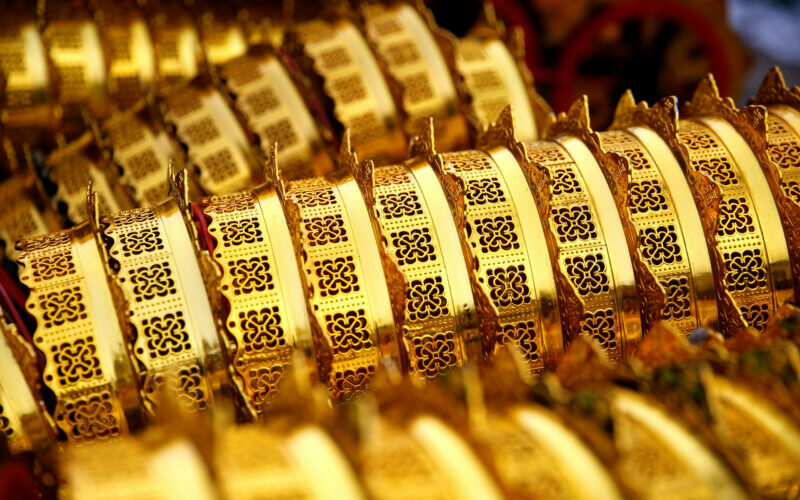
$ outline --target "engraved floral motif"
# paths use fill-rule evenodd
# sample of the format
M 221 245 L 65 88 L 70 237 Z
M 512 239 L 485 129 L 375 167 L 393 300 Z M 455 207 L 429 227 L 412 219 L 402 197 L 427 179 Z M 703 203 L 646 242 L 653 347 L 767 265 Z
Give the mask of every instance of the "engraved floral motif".
M 527 361 L 532 362 L 539 359 L 536 328 L 534 321 L 524 321 L 502 325 L 498 333 L 497 341 L 499 345 L 504 345 L 512 343 L 518 347 Z
M 651 211 L 666 210 L 668 207 L 666 197 L 662 194 L 662 189 L 657 180 L 642 180 L 644 181 L 631 183 L 629 186 L 629 204 L 632 213 L 636 214 Z
M 150 300 L 156 297 L 164 297 L 168 295 L 176 293 L 175 285 L 174 281 L 171 277 L 171 271 L 167 263 L 156 263 L 149 266 L 137 268 L 130 275 L 130 280 L 133 287 L 133 294 L 137 303 L 143 300 Z
M 768 149 L 769 155 L 773 162 L 781 168 L 786 169 L 800 165 L 800 146 L 793 142 L 786 142 L 788 143 L 769 144 Z
M 622 152 L 627 158 L 630 165 L 633 169 L 638 170 L 649 168 L 651 166 L 647 158 L 643 152 L 637 149 L 626 149 Z
M 232 283 L 233 292 L 237 295 L 251 293 L 255 291 L 262 292 L 266 290 L 272 290 L 274 287 L 272 275 L 269 271 L 270 265 L 266 256 L 257 256 L 246 259 L 239 259 L 228 262 L 228 267 L 233 278 Z
M 466 197 L 469 205 L 483 205 L 487 204 L 505 202 L 506 198 L 501 186 L 496 178 L 481 178 L 483 179 L 470 180 L 467 186 Z
M 59 232 L 53 233 L 38 236 L 23 240 L 18 243 L 18 246 L 21 251 L 32 252 L 65 245 L 70 242 L 70 233 L 67 231 L 63 231 Z
M 93 336 L 85 339 L 80 338 L 70 342 L 64 342 L 51 347 L 58 382 L 62 385 L 73 384 L 82 380 L 89 380 L 102 375 L 99 358 L 97 356 Z
M 312 189 L 299 192 L 296 196 L 300 205 L 304 207 L 313 207 L 326 206 L 334 203 L 335 199 L 333 191 L 331 188 L 326 188 L 322 189 Z
M 153 228 L 145 228 L 138 231 L 132 231 L 128 233 L 121 233 L 119 238 L 122 246 L 122 251 L 125 257 L 142 254 L 142 253 L 163 250 L 164 246 L 157 229 Z
M 247 211 L 253 208 L 254 202 L 252 194 L 247 191 L 221 196 L 213 196 L 211 199 L 211 207 L 213 207 L 213 212 L 220 213 L 230 213 L 234 212 Z
M 449 368 L 457 365 L 457 357 L 455 352 L 456 346 L 452 332 L 441 332 L 437 333 L 416 336 L 411 339 L 414 356 L 414 364 L 416 371 L 429 378 L 434 378 Z
M 32 260 L 31 267 L 35 281 L 51 280 L 73 274 L 75 273 L 75 268 L 71 258 L 71 254 L 67 251 L 46 255 L 42 255 Z
M 584 240 L 597 238 L 597 232 L 593 217 L 588 205 L 577 205 L 575 206 L 554 208 L 551 212 L 561 242 L 574 242 L 578 240 Z
M 487 270 L 488 282 L 491 300 L 502 307 L 508 307 L 514 305 L 526 304 L 530 302 L 530 289 L 527 283 L 527 277 L 524 265 L 512 265 L 505 267 L 501 267 Z
M 326 328 L 331 337 L 334 353 L 340 353 L 368 349 L 374 346 L 370 336 L 370 332 L 367 325 L 367 319 L 363 309 L 359 309 L 325 315 Z
M 573 283 L 577 288 L 579 293 L 582 295 L 594 294 L 609 291 L 609 282 L 606 272 L 606 265 L 604 261 L 603 254 L 590 254 L 583 256 L 570 257 L 565 259 L 567 273 Z
M 747 250 L 727 252 L 723 255 L 727 270 L 725 277 L 726 287 L 731 291 L 737 291 L 752 290 L 767 286 L 767 275 L 762 255 L 760 249 L 749 249 Z
M 677 320 L 687 318 L 691 316 L 691 303 L 689 283 L 687 277 L 680 277 L 678 278 L 671 278 L 663 281 L 661 285 L 665 288 L 666 301 L 663 315 L 664 319 L 671 320 Z
M 572 167 L 567 167 L 563 168 L 556 168 L 553 174 L 552 195 L 558 195 L 576 193 L 581 192 L 582 190 L 576 174 Z
M 83 297 L 78 286 L 72 288 L 50 292 L 40 297 L 39 302 L 40 306 L 43 311 L 43 316 L 45 327 L 59 326 L 69 322 L 74 322 L 86 318 L 87 316 L 83 302 Z
M 560 147 L 552 144 L 540 143 L 532 143 L 528 148 L 528 162 L 543 164 L 550 163 L 563 163 L 567 161 L 566 155 L 562 152 Z
M 204 379 L 200 369 L 197 365 L 191 365 L 189 366 L 180 368 L 177 372 L 177 388 L 178 399 L 188 411 L 197 411 L 206 409 L 208 405 Z
M 239 313 L 239 326 L 243 333 L 243 347 L 245 351 L 249 353 L 262 352 L 266 350 L 286 345 L 286 341 L 284 337 L 278 306 L 274 306 Z
M 750 210 L 746 202 L 745 198 L 732 198 L 720 201 L 719 212 L 718 236 L 727 235 L 740 234 L 754 231 L 753 218 L 750 214 Z
M 421 279 L 423 280 L 412 280 L 406 292 L 406 298 L 408 318 L 412 321 L 420 321 L 448 314 L 447 300 L 444 294 L 444 287 L 441 277 L 437 276 Z
M 338 397 L 342 399 L 350 399 L 366 391 L 375 371 L 374 366 L 362 366 L 353 370 L 349 369 L 335 372 L 331 384 L 332 392 Z
M 317 282 L 321 297 L 334 296 L 343 293 L 349 293 L 359 291 L 358 277 L 355 273 L 355 265 L 351 256 L 347 256 L 313 262 L 316 269 Z
M 695 150 L 712 148 L 717 146 L 716 141 L 711 136 L 711 135 L 705 132 L 694 131 L 690 133 L 684 132 L 679 133 L 679 139 L 690 149 Z
M 417 195 L 412 192 L 403 192 L 399 193 L 389 193 L 379 197 L 379 202 L 382 206 L 382 212 L 385 218 L 389 219 L 407 216 L 419 215 L 423 213 L 421 204 Z
M 769 305 L 761 303 L 763 304 L 754 304 L 747 306 L 745 306 L 740 309 L 743 316 L 748 325 L 749 326 L 759 331 L 764 331 L 769 319 Z
M 794 181 L 789 181 L 787 182 L 782 182 L 781 186 L 786 196 L 793 200 L 795 203 L 800 204 L 800 182 Z
M 185 322 L 182 312 L 178 311 L 173 313 L 167 313 L 162 316 L 156 316 L 142 320 L 143 328 L 143 333 L 145 338 L 149 356 L 152 358 L 164 357 L 172 354 L 176 354 L 191 348 Z
M 582 319 L 581 326 L 581 333 L 591 335 L 599 344 L 603 350 L 614 350 L 617 346 L 617 341 L 616 334 L 614 330 L 614 317 L 612 309 L 602 309 L 595 311 L 585 313 Z
M 418 229 L 404 230 L 391 233 L 392 245 L 396 248 L 395 255 L 398 260 L 399 265 L 408 265 L 420 262 L 427 262 L 436 260 L 436 256 L 429 228 L 422 228 Z
M 248 371 L 249 388 L 252 394 L 252 400 L 255 411 L 262 411 L 265 405 L 277 395 L 277 388 L 284 374 L 284 366 L 280 364 L 276 364 L 268 367 L 259 367 Z
M 75 400 L 66 404 L 63 412 L 57 412 L 56 416 L 59 426 L 63 428 L 70 438 L 79 441 L 88 441 L 98 439 L 105 439 L 119 435 L 121 431 L 108 393 L 103 393 Z
M 692 165 L 699 171 L 709 176 L 711 179 L 724 186 L 733 185 L 738 184 L 738 179 L 729 161 L 724 158 L 712 158 L 706 159 L 692 160 Z
M 486 169 L 492 167 L 491 161 L 485 153 L 474 150 L 447 153 L 442 155 L 445 163 L 451 165 L 454 170 L 458 172 L 463 172 Z
M 225 221 L 220 224 L 220 231 L 222 235 L 223 246 L 250 244 L 263 241 L 263 238 L 258 219 L 254 217 L 250 218 L 245 218 L 238 220 Z
M 651 228 L 653 227 L 646 228 L 640 232 L 639 236 L 640 246 L 642 254 L 647 261 L 653 265 L 657 265 L 671 264 L 682 261 L 681 251 L 680 247 L 677 243 L 678 237 L 674 225 L 670 225 Z
M 309 246 L 319 246 L 327 244 L 333 244 L 349 240 L 348 239 L 342 216 L 336 214 L 310 218 L 304 221 L 304 227 L 307 237 Z
M 496 252 L 500 250 L 512 250 L 519 249 L 520 245 L 518 241 L 518 237 L 515 231 L 515 226 L 512 216 L 498 216 L 493 218 L 484 218 L 475 220 L 474 223 L 478 236 L 479 243 L 483 252 Z

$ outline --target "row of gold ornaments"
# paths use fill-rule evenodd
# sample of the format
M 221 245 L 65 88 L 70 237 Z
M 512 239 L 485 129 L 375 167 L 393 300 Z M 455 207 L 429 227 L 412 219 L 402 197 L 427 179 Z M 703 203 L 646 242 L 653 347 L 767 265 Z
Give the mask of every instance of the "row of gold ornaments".
M 665 293 L 670 279 L 679 279 L 690 290 L 704 290 L 713 279 L 720 311 L 735 305 L 742 324 L 720 323 L 729 335 L 746 325 L 763 329 L 763 323 L 747 322 L 745 307 L 763 295 L 731 294 L 731 283 L 767 292 L 766 319 L 771 318 L 776 303 L 792 296 L 787 247 L 768 247 L 769 260 L 739 261 L 759 249 L 721 248 L 714 238 L 725 234 L 709 216 L 723 217 L 724 211 L 700 212 L 690 203 L 678 206 L 672 192 L 692 192 L 700 205 L 706 181 L 688 168 L 688 185 L 682 185 L 668 145 L 678 143 L 680 134 L 660 136 L 636 115 L 678 118 L 664 101 L 659 112 L 622 104 L 630 136 L 620 142 L 619 133 L 595 135 L 587 126 L 585 105 L 579 100 L 570 115 L 561 116 L 550 129 L 555 142 L 516 142 L 510 110 L 485 134 L 486 149 L 440 155 L 435 151 L 432 132 L 415 142 L 416 157 L 404 164 L 373 169 L 371 162 L 359 163 L 347 145 L 340 156 L 340 168 L 329 176 L 296 180 L 278 171 L 272 154 L 277 199 L 271 188 L 213 198 L 200 202 L 211 238 L 202 252 L 188 212 L 185 177 L 176 184 L 177 201 L 99 219 L 98 223 L 110 277 L 127 304 L 122 310 L 146 408 L 153 414 L 153 395 L 170 376 L 191 409 L 207 406 L 221 383 L 219 353 L 226 353 L 235 386 L 252 415 L 260 413 L 286 367 L 292 346 L 314 343 L 320 380 L 336 398 L 347 398 L 366 389 L 381 358 L 391 359 L 410 372 L 430 377 L 470 359 L 480 363 L 502 344 L 513 343 L 523 350 L 531 371 L 541 371 L 577 334 L 589 334 L 616 360 L 641 337 L 640 307 L 647 325 L 664 318 L 685 333 L 700 324 L 715 324 L 710 293 Z M 60 330 L 88 317 L 95 308 L 71 281 L 51 292 L 36 280 L 36 268 L 58 276 L 73 268 L 55 264 L 59 259 L 33 251 L 52 237 L 21 243 L 22 279 L 31 290 L 29 308 L 39 324 L 33 341 L 51 356 L 47 369 L 66 374 L 65 362 L 82 377 L 45 376 L 45 383 L 63 386 L 65 399 L 73 402 L 68 389 L 88 377 L 103 395 L 108 394 L 99 359 L 79 357 L 79 364 L 51 345 L 49 329 Z M 633 153 L 603 153 L 601 141 L 610 136 L 625 147 L 646 147 L 652 156 L 650 185 L 659 188 L 661 203 L 636 204 L 634 180 L 627 182 L 626 164 L 643 160 Z M 773 242 L 783 229 L 776 209 L 743 226 L 753 234 L 746 242 Z M 691 103 L 717 99 L 712 80 L 705 81 Z M 747 146 L 724 157 L 723 165 L 747 165 Z M 691 254 L 683 248 L 705 234 L 710 249 Z M 748 211 L 769 210 L 752 203 L 751 189 L 739 189 Z M 100 336 L 90 327 L 69 330 L 89 337 L 83 342 L 95 342 Z M 293 241 L 299 270 L 291 263 L 286 242 Z M 61 413 L 54 416 L 66 433 L 75 432 Z M 761 225 L 771 217 L 777 224 L 768 238 Z M 648 219 L 634 216 L 650 210 L 663 213 Z M 679 163 L 692 164 L 679 154 L 692 146 L 675 149 Z M 724 137 L 729 143 L 742 138 L 732 131 Z M 369 231 L 356 231 L 374 225 L 379 246 Z M 195 251 L 200 260 L 176 258 Z M 296 292 L 296 283 L 303 283 L 304 302 Z M 216 333 L 217 322 L 224 340 L 219 348 Z M 542 218 L 519 216 L 537 210 Z M 211 301 L 202 293 L 201 282 L 206 284 Z M 465 293 L 464 282 L 469 281 L 473 294 Z M 467 261 L 458 259 L 459 244 Z
M 383 499 L 419 498 L 420 492 L 435 498 L 672 498 L 676 495 L 706 498 L 780 497 L 795 491 L 800 470 L 800 432 L 797 426 L 797 382 L 778 373 L 797 373 L 797 345 L 774 330 L 759 340 L 744 334 L 736 342 L 710 340 L 692 345 L 678 332 L 660 323 L 633 353 L 629 363 L 612 368 L 596 348 L 581 340 L 572 345 L 555 370 L 531 385 L 521 383 L 517 364 L 508 351 L 499 354 L 479 378 L 473 370 L 456 370 L 447 382 L 419 388 L 380 380 L 371 395 L 342 411 L 314 410 L 309 407 L 310 396 L 300 387 L 285 386 L 265 425 L 218 425 L 211 431 L 198 421 L 186 420 L 141 435 L 87 446 L 68 446 L 58 460 L 61 498 L 85 499 L 99 491 L 114 491 L 118 498 L 191 494 L 193 498 L 214 497 L 213 481 L 221 498 L 283 498 L 289 494 L 312 498 L 365 497 Z M 748 363 L 756 356 L 773 368 L 766 370 Z M 780 319 L 797 324 L 796 309 Z M 131 466 L 142 475 L 131 477 Z
M 193 58 L 181 72 L 178 61 L 156 61 L 165 80 L 157 85 L 143 84 L 136 96 L 116 99 L 119 109 L 108 117 L 95 120 L 90 112 L 82 114 L 92 128 L 50 154 L 43 169 L 48 183 L 54 185 L 53 204 L 71 224 L 86 219 L 82 188 L 90 179 L 96 186 L 104 212 L 157 203 L 166 196 L 166 160 L 171 156 L 191 167 L 194 190 L 216 195 L 244 188 L 257 179 L 269 145 L 280 142 L 284 168 L 297 169 L 299 175 L 318 175 L 332 170 L 331 153 L 326 147 L 331 131 L 318 125 L 310 109 L 324 105 L 312 96 L 321 95 L 332 102 L 335 126 L 354 126 L 354 148 L 371 159 L 377 151 L 394 152 L 386 157 L 397 160 L 405 157 L 406 137 L 419 128 L 424 116 L 434 115 L 439 131 L 439 148 L 444 151 L 462 147 L 509 102 L 517 111 L 521 138 L 535 139 L 548 109 L 533 89 L 530 75 L 523 66 L 514 31 L 505 37 L 498 22 L 480 26 L 473 34 L 459 41 L 438 29 L 425 9 L 400 2 L 389 7 L 374 5 L 365 10 L 363 28 L 378 58 L 377 63 L 355 23 L 347 19 L 310 22 L 330 27 L 326 43 L 315 39 L 320 45 L 292 43 L 301 36 L 288 36 L 287 53 L 302 63 L 310 80 L 282 62 L 274 50 L 258 43 L 242 54 L 228 46 L 241 37 L 234 25 L 217 16 L 219 34 L 202 39 L 209 57 L 211 77 L 200 76 L 202 65 Z M 128 50 L 111 51 L 110 56 L 134 58 L 127 62 L 114 59 L 109 64 L 131 79 L 131 67 L 160 53 L 160 44 L 177 44 L 178 50 L 163 50 L 166 58 L 175 52 L 193 54 L 192 43 L 199 44 L 190 20 L 178 12 L 154 17 L 154 47 L 140 36 L 145 28 L 135 11 L 103 4 L 103 25 L 111 37 L 121 38 L 114 47 L 122 47 L 128 35 Z M 41 190 L 20 190 L 9 188 L 1 192 L 4 203 L 17 208 L 2 218 L 0 231 L 13 258 L 13 243 L 22 237 L 57 229 L 58 221 Z M 14 139 L 15 111 L 7 107 L 6 137 L 19 149 L 26 149 Z M 39 183 L 30 172 L 19 172 L 4 186 Z M 53 22 L 61 31 L 83 33 L 86 22 Z M 54 49 L 63 64 L 78 61 L 88 64 L 96 58 L 67 56 Z M 392 124 L 383 133 L 374 123 Z M 158 95 L 158 107 L 148 96 L 151 91 Z M 320 61 L 309 64 L 306 50 Z M 40 125 L 50 130 L 54 126 L 48 120 Z M 214 41 L 226 40 L 222 47 L 212 46 Z M 85 52 L 87 41 L 74 50 Z M 471 118 L 468 134 L 464 116 Z M 175 78 L 166 70 L 175 66 Z

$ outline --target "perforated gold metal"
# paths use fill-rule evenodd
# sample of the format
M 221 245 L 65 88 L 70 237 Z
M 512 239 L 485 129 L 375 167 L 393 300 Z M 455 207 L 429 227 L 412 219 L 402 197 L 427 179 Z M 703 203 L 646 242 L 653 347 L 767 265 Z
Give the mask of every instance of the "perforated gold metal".
M 297 60 L 307 75 L 315 75 L 319 82 L 318 89 L 332 101 L 333 115 L 342 128 L 350 130 L 353 147 L 360 157 L 373 159 L 379 165 L 403 160 L 406 154 L 407 140 L 401 128 L 400 118 L 391 93 L 376 61 L 366 41 L 353 23 L 344 19 L 333 21 L 316 19 L 296 25 L 287 35 L 285 46 Z
M 160 94 L 166 92 L 171 86 L 189 81 L 200 74 L 203 61 L 203 51 L 198 32 L 190 16 L 180 3 L 148 3 L 144 5 L 145 15 L 148 21 L 156 60 L 156 92 Z
M 208 220 L 208 232 L 215 242 L 210 253 L 222 272 L 217 287 L 226 300 L 224 324 L 229 338 L 229 370 L 251 416 L 260 417 L 277 392 L 277 388 L 289 365 L 295 348 L 307 350 L 311 343 L 311 333 L 301 283 L 290 236 L 279 200 L 273 189 L 263 186 L 255 190 L 202 199 L 199 204 Z
M 187 148 L 188 162 L 195 173 L 198 184 L 209 194 L 223 194 L 247 187 L 251 181 L 255 170 L 256 161 L 250 148 L 250 144 L 244 130 L 223 96 L 211 83 L 199 78 L 189 83 L 175 87 L 163 98 L 164 116 L 167 122 L 174 126 L 177 139 Z
M 441 152 L 466 148 L 469 139 L 466 119 L 460 113 L 459 96 L 449 70 L 445 55 L 440 48 L 430 12 L 420 11 L 407 2 L 395 2 L 389 4 L 373 3 L 364 5 L 362 9 L 367 38 L 387 73 L 396 83 L 400 90 L 400 102 L 405 115 L 404 130 L 409 137 L 418 134 L 426 127 L 429 117 L 434 116 L 438 148 Z
M 112 276 L 125 299 L 123 314 L 130 326 L 130 351 L 138 370 L 140 390 L 144 406 L 150 414 L 157 414 L 160 394 L 165 383 L 175 392 L 180 403 L 189 411 L 203 410 L 213 405 L 214 395 L 226 384 L 221 351 L 216 326 L 190 236 L 176 201 L 171 199 L 155 207 L 130 210 L 102 217 L 100 221 L 101 236 L 106 245 Z
M 27 239 L 19 243 L 20 280 L 31 290 L 26 305 L 37 324 L 33 337 L 34 344 L 46 359 L 41 381 L 54 393 L 55 404 L 51 411 L 55 422 L 67 440 L 83 442 L 114 437 L 126 433 L 139 417 L 139 401 L 132 369 L 126 352 L 111 292 L 105 279 L 102 260 L 89 224 L 85 223 L 68 230 Z
M 22 239 L 31 237 L 57 230 L 61 227 L 60 221 L 51 207 L 33 172 L 20 172 L 4 180 L 0 185 L 0 207 L 4 207 L 0 212 L 0 241 L 4 245 L 6 257 L 13 261 L 16 257 L 17 252 L 15 248 L 16 242 Z
M 323 139 L 312 116 L 286 70 L 277 57 L 264 47 L 250 49 L 248 54 L 230 61 L 220 68 L 220 74 L 230 91 L 235 108 L 244 118 L 248 128 L 257 136 L 260 149 L 266 155 L 276 142 L 280 148 L 281 170 L 292 177 L 307 177 L 329 173 L 333 168 L 333 161 L 324 146 Z

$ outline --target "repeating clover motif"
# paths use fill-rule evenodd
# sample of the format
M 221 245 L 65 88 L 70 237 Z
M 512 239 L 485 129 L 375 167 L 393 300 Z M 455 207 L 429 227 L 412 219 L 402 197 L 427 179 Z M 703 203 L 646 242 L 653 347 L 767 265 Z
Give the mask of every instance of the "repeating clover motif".
M 177 371 L 177 388 L 178 399 L 184 406 L 188 410 L 193 412 L 206 409 L 208 405 L 207 397 L 204 380 L 200 368 L 196 365 L 192 365 L 181 368 Z
M 562 163 L 567 161 L 567 158 L 561 150 L 560 147 L 548 144 L 539 144 L 533 143 L 528 149 L 528 161 L 541 164 L 546 163 Z
M 631 183 L 629 186 L 629 204 L 632 213 L 636 214 L 651 211 L 666 210 L 668 207 L 666 198 L 663 194 L 662 189 L 657 180 L 642 180 L 644 181 Z
M 70 275 L 75 273 L 75 268 L 71 258 L 71 254 L 67 251 L 56 253 L 49 255 L 43 255 L 32 261 L 32 271 L 35 281 L 49 280 Z
M 333 215 L 328 215 L 320 217 L 314 217 L 304 221 L 304 226 L 308 241 L 309 246 L 316 246 L 328 244 L 333 244 L 346 241 L 348 240 L 342 216 L 338 214 Z
M 220 196 L 213 196 L 211 199 L 214 212 L 222 214 L 227 213 L 246 211 L 251 209 L 254 205 L 254 200 L 250 192 L 245 191 L 243 192 Z
M 711 158 L 707 159 L 692 160 L 693 166 L 699 171 L 705 174 L 721 185 L 725 186 L 738 184 L 738 180 L 729 161 L 724 158 Z
M 787 143 L 772 144 L 768 146 L 769 155 L 775 164 L 784 169 L 797 166 L 800 161 L 800 146 L 794 143 L 791 142 Z
M 68 435 L 75 440 L 84 441 L 114 437 L 120 434 L 120 429 L 111 403 L 109 394 L 103 393 L 66 403 L 64 413 L 59 412 L 56 417 L 61 427 L 65 429 Z
M 510 343 L 515 344 L 521 351 L 523 355 L 528 362 L 532 362 L 539 359 L 536 330 L 534 321 L 522 321 L 514 323 L 502 325 L 499 331 L 497 340 L 498 344 L 503 345 Z
M 745 306 L 740 309 L 743 316 L 748 325 L 749 326 L 759 331 L 763 331 L 765 328 L 769 319 L 769 306 L 766 304 L 760 303 L 762 304 L 754 304 L 747 306 Z
M 342 312 L 325 315 L 326 328 L 331 337 L 334 352 L 338 354 L 343 352 L 368 349 L 373 347 L 373 343 L 370 337 L 370 332 L 367 325 L 367 319 L 363 309 Z
M 332 381 L 332 386 L 333 392 L 343 399 L 350 399 L 366 391 L 375 371 L 374 366 L 367 366 L 365 367 L 359 367 L 355 369 L 349 369 L 335 372 Z
M 284 366 L 280 364 L 276 364 L 268 367 L 259 367 L 248 371 L 249 388 L 252 395 L 253 404 L 256 411 L 261 411 L 266 403 L 272 400 L 277 393 L 277 389 L 284 372 Z
M 579 294 L 584 295 L 601 293 L 609 291 L 609 282 L 606 273 L 606 265 L 604 261 L 603 255 L 598 253 L 584 256 L 569 257 L 565 259 L 567 273 L 573 283 L 578 289 Z
M 168 295 L 176 293 L 175 285 L 174 281 L 171 277 L 171 271 L 167 263 L 156 263 L 149 266 L 137 268 L 128 276 L 133 287 L 133 294 L 137 303 L 143 300 L 150 300 L 156 297 L 164 297 Z
M 800 183 L 796 181 L 788 181 L 781 184 L 783 190 L 787 197 L 793 200 L 795 203 L 800 204 Z
M 510 250 L 519 249 L 520 245 L 518 241 L 518 237 L 515 231 L 515 226 L 512 216 L 499 216 L 492 218 L 475 219 L 474 223 L 480 244 L 483 252 L 496 252 L 500 250 Z
M 655 228 L 649 227 L 641 231 L 639 235 L 641 252 L 645 259 L 653 265 L 671 264 L 682 261 L 681 251 L 680 247 L 677 243 L 678 237 L 674 225 L 670 225 L 664 226 L 660 226 Z
M 593 220 L 592 213 L 587 205 L 576 205 L 576 206 L 556 208 L 552 209 L 553 222 L 556 224 L 560 242 L 573 242 L 579 240 L 584 240 L 597 238 L 596 226 Z
M 100 360 L 97 356 L 93 336 L 85 339 L 80 338 L 70 342 L 65 342 L 51 347 L 58 380 L 59 384 L 64 385 L 101 376 Z
M 149 355 L 152 358 L 157 358 L 179 353 L 190 348 L 189 336 L 186 330 L 182 312 L 178 311 L 173 313 L 167 313 L 162 316 L 155 316 L 142 321 L 144 334 Z
M 412 280 L 406 292 L 406 299 L 408 314 L 408 318 L 412 321 L 422 321 L 431 318 L 435 318 L 449 313 L 441 276 L 425 278 L 421 280 Z
M 244 350 L 249 353 L 262 352 L 267 349 L 271 349 L 286 345 L 286 341 L 283 334 L 283 330 L 280 324 L 281 320 L 278 306 L 273 306 L 239 313 L 239 325 L 243 333 Z
M 505 202 L 506 198 L 500 184 L 496 178 L 483 178 L 481 179 L 468 181 L 468 185 L 466 193 L 466 197 L 469 205 L 481 205 L 494 203 Z
M 464 172 L 491 168 L 492 164 L 488 157 L 483 152 L 472 150 L 467 151 L 462 151 L 443 154 L 443 158 L 446 163 L 450 164 L 455 171 L 460 172 Z
M 552 189 L 552 195 L 558 195 L 576 193 L 583 191 L 581 187 L 575 172 L 570 166 L 565 168 L 555 168 Z
M 120 242 L 122 246 L 122 250 L 125 257 L 142 254 L 142 253 L 163 250 L 164 246 L 157 229 L 153 228 L 145 228 L 140 230 L 120 234 Z
M 530 289 L 527 283 L 527 277 L 524 265 L 511 265 L 504 268 L 502 267 L 487 270 L 488 282 L 491 300 L 501 307 L 508 307 L 514 305 L 526 304 L 530 302 Z
M 327 206 L 334 202 L 335 198 L 332 188 L 325 188 L 323 189 L 314 189 L 302 191 L 297 194 L 298 201 L 302 206 L 309 207 Z
M 84 304 L 82 302 L 82 295 L 78 286 L 72 288 L 51 292 L 39 297 L 40 306 L 43 311 L 43 318 L 45 322 L 45 327 L 59 326 L 68 322 L 74 322 L 87 317 Z
M 595 311 L 585 313 L 582 319 L 581 328 L 582 333 L 592 336 L 600 345 L 603 350 L 614 350 L 617 346 L 616 334 L 614 330 L 614 317 L 612 309 L 602 309 Z
M 639 170 L 649 168 L 650 164 L 643 152 L 637 149 L 627 149 L 622 152 L 627 158 L 630 165 L 633 169 Z
M 403 170 L 397 170 L 390 167 L 384 167 L 375 171 L 374 180 L 376 187 L 384 187 L 394 185 L 401 185 L 409 182 L 409 175 Z
M 420 335 L 412 338 L 412 347 L 415 359 L 414 364 L 416 371 L 429 378 L 435 378 L 449 368 L 457 364 L 457 357 L 455 352 L 456 346 L 452 332 L 441 332 L 428 335 Z
M 671 320 L 677 320 L 686 318 L 691 315 L 691 311 L 690 288 L 686 277 L 680 277 L 678 278 L 671 278 L 663 281 L 662 284 L 666 293 L 666 302 L 663 314 L 664 319 Z
M 746 250 L 728 252 L 724 253 L 724 259 L 727 268 L 725 278 L 726 286 L 729 291 L 737 291 L 752 290 L 767 286 L 767 275 L 762 255 L 760 249 L 750 249 Z
M 27 240 L 21 244 L 24 251 L 32 252 L 65 245 L 70 242 L 70 235 L 68 231 L 62 231 L 43 235 Z
M 349 293 L 359 291 L 358 277 L 355 273 L 355 267 L 352 256 L 346 256 L 314 262 L 318 284 L 321 296 L 333 296 L 343 293 Z
M 232 283 L 233 290 L 236 295 L 251 293 L 255 291 L 262 292 L 266 290 L 272 290 L 274 286 L 271 273 L 269 273 L 270 265 L 266 256 L 257 256 L 246 259 L 238 259 L 235 261 L 229 261 L 228 266 L 230 273 L 233 278 Z
M 253 217 L 251 218 L 245 218 L 238 220 L 225 221 L 220 224 L 220 230 L 222 234 L 222 238 L 223 246 L 227 246 L 247 244 L 251 244 L 263 241 L 262 231 L 259 227 L 259 222 L 257 218 Z
M 753 220 L 745 198 L 732 198 L 720 201 L 719 212 L 719 223 L 717 233 L 721 236 L 745 233 L 754 231 Z
M 379 201 L 382 206 L 382 212 L 385 218 L 389 219 L 407 216 L 419 215 L 423 213 L 421 204 L 417 195 L 412 192 L 403 192 L 399 193 L 389 193 L 379 197 Z
M 436 256 L 429 228 L 421 228 L 419 229 L 404 230 L 391 233 L 392 245 L 396 248 L 395 253 L 399 265 L 409 265 L 418 262 L 427 262 L 436 260 Z
M 708 149 L 716 146 L 716 142 L 709 133 L 696 131 L 692 133 L 682 132 L 679 133 L 680 140 L 691 150 Z

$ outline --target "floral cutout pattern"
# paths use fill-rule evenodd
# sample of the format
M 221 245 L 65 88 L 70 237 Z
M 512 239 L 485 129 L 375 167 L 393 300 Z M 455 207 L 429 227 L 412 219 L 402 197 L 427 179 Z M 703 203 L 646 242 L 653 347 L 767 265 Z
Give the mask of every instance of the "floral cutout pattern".
M 455 352 L 456 346 L 455 340 L 452 332 L 441 332 L 437 333 L 414 336 L 411 340 L 414 357 L 414 363 L 416 371 L 428 378 L 435 378 L 457 363 L 457 357 Z
M 286 346 L 286 341 L 283 330 L 281 326 L 281 320 L 278 306 L 273 306 L 239 313 L 239 326 L 243 334 L 244 346 L 244 351 L 250 353 L 255 353 L 262 352 L 282 346 Z
M 135 269 L 129 276 L 130 281 L 133 286 L 133 293 L 136 303 L 145 300 L 150 300 L 156 297 L 164 297 L 176 293 L 175 283 L 171 276 L 172 274 L 168 263 L 163 262 Z
M 235 295 L 251 293 L 257 291 L 272 290 L 274 287 L 272 274 L 269 272 L 270 265 L 266 256 L 257 256 L 244 259 L 238 259 L 227 263 L 233 278 L 232 285 Z
M 406 292 L 406 299 L 408 318 L 412 321 L 421 321 L 449 314 L 445 292 L 441 277 L 437 276 L 421 279 L 423 280 L 412 280 Z
M 142 320 L 143 328 L 143 335 L 146 340 L 147 350 L 150 358 L 157 358 L 179 353 L 191 349 L 190 339 L 186 329 L 186 324 L 182 312 L 177 311 L 173 313 L 167 313 L 161 316 L 155 316 Z
M 518 305 L 526 304 L 531 301 L 530 294 L 530 289 L 527 283 L 527 276 L 524 265 L 510 265 L 510 266 L 491 269 L 486 271 L 491 300 L 501 307 L 508 307 Z
M 567 274 L 581 295 L 595 294 L 609 291 L 609 281 L 606 272 L 606 265 L 602 254 L 598 253 L 584 256 L 569 257 L 565 259 Z
M 78 338 L 71 342 L 67 341 L 51 347 L 53 361 L 56 366 L 56 376 L 60 385 L 65 386 L 103 376 L 97 355 L 93 337 L 89 336 L 86 338 Z
M 313 263 L 316 270 L 317 282 L 321 297 L 334 296 L 359 291 L 358 277 L 355 272 L 355 266 L 352 256 L 338 257 L 332 259 L 326 259 Z
M 483 252 L 497 252 L 501 250 L 515 250 L 520 248 L 513 217 L 508 215 L 489 218 L 476 219 L 473 223 L 478 235 L 478 241 Z
M 358 351 L 374 347 L 370 336 L 370 332 L 367 326 L 367 320 L 364 309 L 359 309 L 354 311 L 339 312 L 326 315 L 325 319 L 335 354 L 350 351 Z

